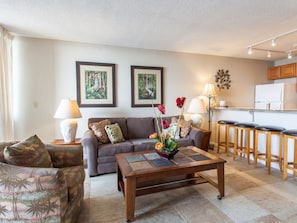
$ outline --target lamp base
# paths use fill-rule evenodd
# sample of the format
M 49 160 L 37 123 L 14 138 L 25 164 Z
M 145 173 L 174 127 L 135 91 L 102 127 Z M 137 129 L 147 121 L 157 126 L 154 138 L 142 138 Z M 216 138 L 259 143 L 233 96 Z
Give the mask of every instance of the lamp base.
M 61 128 L 61 132 L 65 143 L 75 142 L 76 133 L 77 129 L 77 121 L 74 119 L 66 119 L 62 121 L 60 126 Z
M 194 127 L 199 128 L 201 127 L 202 121 L 202 116 L 199 114 L 192 114 L 191 117 L 192 123 Z

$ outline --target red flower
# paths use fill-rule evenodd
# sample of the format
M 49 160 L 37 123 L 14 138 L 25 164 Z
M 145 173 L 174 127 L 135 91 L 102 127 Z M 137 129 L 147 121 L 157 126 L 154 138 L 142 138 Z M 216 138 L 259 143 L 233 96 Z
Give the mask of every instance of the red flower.
M 157 107 L 162 114 L 165 114 L 165 106 L 161 104 L 160 103 Z
M 178 108 L 182 108 L 186 99 L 185 97 L 180 97 L 182 98 L 177 98 L 176 100 L 176 104 Z
M 171 123 L 167 120 L 163 120 L 162 123 L 163 129 L 165 129 L 169 128 L 170 124 Z

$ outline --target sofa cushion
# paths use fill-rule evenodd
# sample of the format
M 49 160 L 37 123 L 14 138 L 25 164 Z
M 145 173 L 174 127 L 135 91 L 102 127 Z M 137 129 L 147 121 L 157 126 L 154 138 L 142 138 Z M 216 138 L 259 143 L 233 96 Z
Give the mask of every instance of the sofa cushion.
M 181 138 L 176 140 L 176 143 L 178 144 L 178 148 L 179 147 L 194 146 L 194 142 L 191 138 L 187 137 L 183 138 Z
M 133 146 L 129 141 L 125 141 L 115 144 L 103 144 L 99 145 L 98 150 L 98 157 L 99 161 L 102 157 L 111 156 L 112 156 L 115 161 L 115 154 L 120 153 L 134 152 L 133 151 Z
M 132 139 L 128 140 L 134 145 L 133 149 L 134 147 L 134 152 L 142 151 L 153 150 L 154 148 L 154 146 L 157 140 L 155 139 L 143 138 L 145 139 Z
M 153 117 L 145 118 L 141 118 L 137 117 L 139 118 L 127 118 L 127 119 L 128 139 L 147 138 L 149 137 L 149 135 L 155 132 L 154 123 L 154 119 Z
M 94 122 L 89 124 L 89 128 L 92 130 L 99 141 L 99 142 L 104 143 L 109 143 L 110 141 L 108 136 L 105 130 L 105 126 L 108 125 L 112 124 L 111 123 L 109 119 L 105 119 L 103 120 L 98 122 Z
M 13 165 L 29 167 L 52 167 L 52 163 L 51 158 L 45 146 L 42 142 L 38 137 L 39 136 L 35 135 L 30 137 L 29 137 L 20 142 L 10 146 L 5 147 L 4 152 L 4 158 L 7 163 Z
M 107 125 L 105 126 L 105 130 L 108 136 L 108 137 L 112 144 L 113 144 L 125 141 L 125 140 L 122 133 L 121 129 L 118 123 L 114 123 L 116 124 Z

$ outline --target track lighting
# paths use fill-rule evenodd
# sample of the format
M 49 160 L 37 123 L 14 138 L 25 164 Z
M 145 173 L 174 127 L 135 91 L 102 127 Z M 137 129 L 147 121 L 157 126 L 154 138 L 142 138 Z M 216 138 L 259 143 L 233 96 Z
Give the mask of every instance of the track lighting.
M 296 29 L 283 33 L 279 34 L 261 41 L 248 45 L 247 50 L 248 48 L 248 54 L 251 55 L 255 50 L 255 52 L 262 51 L 267 53 L 267 58 L 275 57 L 276 59 L 279 58 L 278 54 L 281 54 L 285 56 L 289 59 L 293 58 L 292 57 L 292 53 L 296 51 L 297 53 L 297 44 L 292 48 L 288 42 L 289 41 L 293 41 L 290 39 L 295 39 L 291 36 L 289 40 L 282 42 L 282 40 L 286 38 L 285 37 L 294 33 L 296 33 L 295 36 L 297 33 L 297 29 Z M 282 46 L 282 48 L 288 48 L 282 50 L 278 49 Z M 277 44 L 276 41 L 281 43 Z M 276 47 L 275 47 L 277 45 L 281 45 Z M 269 42 L 270 44 L 271 42 L 271 47 L 270 46 Z
M 252 54 L 252 47 L 248 47 L 248 53 L 249 55 Z
M 276 38 L 273 38 L 271 42 L 271 46 L 274 46 L 272 47 L 276 46 Z

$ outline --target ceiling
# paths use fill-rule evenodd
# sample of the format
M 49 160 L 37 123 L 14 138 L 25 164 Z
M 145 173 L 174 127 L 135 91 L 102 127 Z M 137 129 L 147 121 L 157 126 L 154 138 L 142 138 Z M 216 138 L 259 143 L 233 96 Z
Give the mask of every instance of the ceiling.
M 259 48 L 271 48 L 270 39 L 283 33 L 297 29 L 297 1 L 293 0 L 182 0 L 37 0 L 0 0 L 0 24 L 9 31 L 17 35 L 32 37 L 80 42 L 87 43 L 172 51 L 243 58 L 266 60 L 275 60 L 287 57 L 284 53 L 272 53 L 272 57 L 268 59 L 266 51 L 253 51 L 253 55 L 248 55 L 247 47 L 264 40 L 270 40 L 256 47 Z M 290 35 L 278 38 L 276 50 L 286 51 L 297 47 L 297 31 Z

